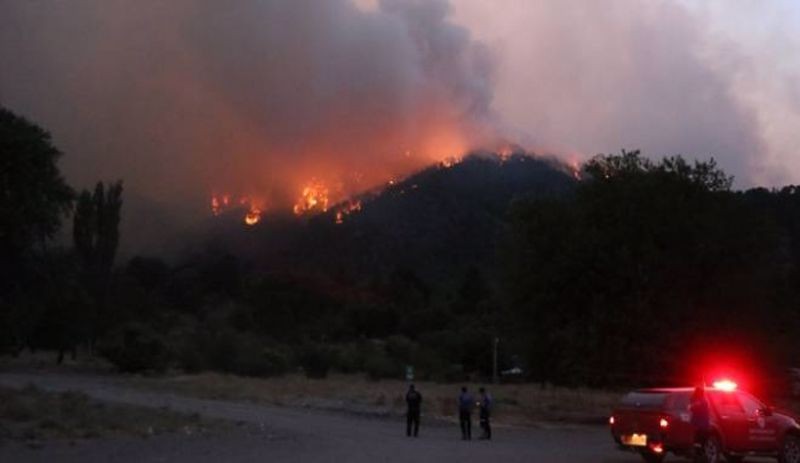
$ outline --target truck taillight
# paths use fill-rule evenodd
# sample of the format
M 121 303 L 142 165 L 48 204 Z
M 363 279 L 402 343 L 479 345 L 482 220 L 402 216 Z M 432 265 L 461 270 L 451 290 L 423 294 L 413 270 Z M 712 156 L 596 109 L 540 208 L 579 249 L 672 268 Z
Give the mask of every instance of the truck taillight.
M 661 418 L 659 422 L 659 425 L 661 429 L 667 429 L 669 426 L 669 421 L 665 418 Z
M 614 425 L 615 423 L 615 418 L 614 416 L 610 416 L 609 419 L 609 425 Z

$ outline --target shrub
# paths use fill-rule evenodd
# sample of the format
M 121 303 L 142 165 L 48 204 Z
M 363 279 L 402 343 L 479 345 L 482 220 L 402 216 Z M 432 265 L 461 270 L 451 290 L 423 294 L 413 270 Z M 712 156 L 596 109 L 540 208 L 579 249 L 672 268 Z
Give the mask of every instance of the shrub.
M 333 360 L 333 352 L 326 346 L 319 344 L 309 344 L 301 348 L 298 356 L 300 364 L 303 368 L 307 377 L 319 379 L 327 377 L 330 368 Z
M 205 370 L 209 368 L 209 362 L 207 357 L 201 340 L 202 336 L 198 334 L 184 336 L 179 340 L 175 349 L 175 356 L 176 366 L 189 373 L 197 373 Z
M 333 351 L 333 357 L 332 366 L 343 373 L 355 373 L 363 371 L 364 363 L 364 354 L 362 346 L 355 344 L 346 344 L 337 347 Z
M 128 323 L 108 333 L 98 344 L 98 351 L 121 371 L 128 372 L 138 372 L 150 370 L 157 371 L 163 371 L 167 366 L 169 357 L 167 347 L 163 337 L 150 327 L 137 323 Z
M 175 333 L 180 336 L 177 343 L 176 358 L 178 366 L 189 372 L 212 370 L 246 376 L 268 377 L 286 373 L 290 367 L 290 355 L 286 350 L 275 346 L 270 347 L 263 339 L 251 333 L 241 332 L 224 325 L 221 329 L 214 330 L 207 328 L 196 329 L 192 332 Z
M 385 350 L 389 357 L 405 364 L 414 363 L 416 356 L 417 346 L 413 341 L 403 336 L 396 335 L 386 338 Z
M 234 346 L 234 356 L 231 363 L 229 372 L 247 376 L 258 376 L 263 377 L 274 376 L 286 373 L 289 368 L 289 360 L 287 355 L 279 349 L 273 348 L 265 347 L 263 343 L 251 335 L 243 335 Z
M 368 355 L 365 361 L 364 369 L 370 379 L 376 380 L 390 378 L 401 378 L 403 373 L 403 368 L 401 364 L 391 359 L 384 352 L 373 352 Z

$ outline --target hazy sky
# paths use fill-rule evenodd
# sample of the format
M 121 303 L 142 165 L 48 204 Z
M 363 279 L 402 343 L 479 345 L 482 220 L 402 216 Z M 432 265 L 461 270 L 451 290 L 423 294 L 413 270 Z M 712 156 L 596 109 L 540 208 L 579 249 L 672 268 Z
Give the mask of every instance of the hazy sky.
M 676 154 L 705 158 L 714 155 L 725 170 L 737 176 L 737 187 L 800 183 L 800 129 L 800 9 L 793 0 L 299 0 L 218 2 L 213 0 L 0 0 L 0 103 L 46 126 L 66 155 L 62 165 L 72 183 L 82 187 L 98 179 L 124 178 L 131 191 L 156 199 L 203 197 L 213 190 L 263 194 L 267 201 L 287 207 L 310 177 L 323 178 L 342 194 L 380 182 L 472 147 L 495 147 L 502 139 L 575 158 L 639 147 L 652 157 Z
M 507 121 L 532 136 L 538 143 L 587 154 L 642 147 L 649 155 L 683 154 L 703 157 L 713 155 L 729 171 L 737 175 L 739 186 L 800 182 L 800 31 L 800 2 L 793 0 L 685 0 L 681 1 L 637 0 L 453 0 L 456 21 L 465 25 L 498 56 L 493 108 Z

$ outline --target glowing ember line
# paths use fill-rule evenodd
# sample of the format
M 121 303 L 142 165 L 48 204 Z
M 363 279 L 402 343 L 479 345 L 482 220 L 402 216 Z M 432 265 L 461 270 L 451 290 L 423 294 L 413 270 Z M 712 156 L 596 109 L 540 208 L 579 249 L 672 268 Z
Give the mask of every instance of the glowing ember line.
M 461 157 L 452 156 L 454 157 L 448 157 L 444 159 L 440 162 L 440 166 L 443 168 L 450 168 L 457 164 L 458 164 L 462 161 Z

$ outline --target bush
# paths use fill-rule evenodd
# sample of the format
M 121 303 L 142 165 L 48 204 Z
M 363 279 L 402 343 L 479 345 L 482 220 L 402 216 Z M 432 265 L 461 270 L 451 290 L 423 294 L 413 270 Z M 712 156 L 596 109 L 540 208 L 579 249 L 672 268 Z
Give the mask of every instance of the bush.
M 305 346 L 300 351 L 299 356 L 299 361 L 304 370 L 307 377 L 312 378 L 319 379 L 327 377 L 329 370 L 334 359 L 332 350 L 322 344 L 310 344 Z
M 182 338 L 178 343 L 176 359 L 179 366 L 187 372 L 196 372 L 206 370 L 211 370 L 246 376 L 256 376 L 263 377 L 274 376 L 286 373 L 290 367 L 290 355 L 285 350 L 278 347 L 271 347 L 255 334 L 241 332 L 229 327 L 213 331 L 207 328 L 196 329 L 192 332 L 175 333 Z
M 447 381 L 450 363 L 442 355 L 442 354 L 433 348 L 422 347 L 418 349 L 414 364 L 415 370 L 416 379 L 423 380 Z
M 120 370 L 126 372 L 138 372 L 150 370 L 157 371 L 162 371 L 166 368 L 169 359 L 167 346 L 162 336 L 150 327 L 136 323 L 128 323 L 109 333 L 98 343 L 98 352 L 106 358 Z
M 197 321 L 190 317 L 185 317 L 177 321 L 175 325 L 168 333 L 168 346 L 176 366 L 189 373 L 195 373 L 203 371 L 209 368 L 209 363 L 205 353 L 207 351 L 208 333 L 199 331 Z
M 385 350 L 389 357 L 405 364 L 414 363 L 416 356 L 417 346 L 413 341 L 403 336 L 396 335 L 386 338 Z
M 376 380 L 390 378 L 398 379 L 402 377 L 403 373 L 403 367 L 400 363 L 395 361 L 390 358 L 383 352 L 373 352 L 367 356 L 364 366 L 364 369 L 370 379 Z
M 289 368 L 289 360 L 287 355 L 278 349 L 266 347 L 254 337 L 250 335 L 244 335 L 234 347 L 234 356 L 231 363 L 229 372 L 240 375 L 266 377 L 280 375 L 286 373 Z
M 353 373 L 362 372 L 364 367 L 364 355 L 363 346 L 356 344 L 346 344 L 337 347 L 333 352 L 333 359 L 332 366 L 343 373 Z

